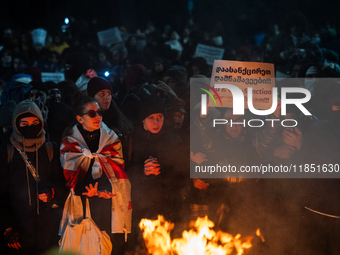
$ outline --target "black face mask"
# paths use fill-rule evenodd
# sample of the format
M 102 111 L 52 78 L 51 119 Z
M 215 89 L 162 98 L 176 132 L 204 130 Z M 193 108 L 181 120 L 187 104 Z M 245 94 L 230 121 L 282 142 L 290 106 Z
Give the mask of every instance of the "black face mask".
M 18 131 L 26 138 L 37 138 L 38 135 L 42 127 L 42 125 L 40 122 L 38 125 L 34 125 L 22 127 L 18 127 Z

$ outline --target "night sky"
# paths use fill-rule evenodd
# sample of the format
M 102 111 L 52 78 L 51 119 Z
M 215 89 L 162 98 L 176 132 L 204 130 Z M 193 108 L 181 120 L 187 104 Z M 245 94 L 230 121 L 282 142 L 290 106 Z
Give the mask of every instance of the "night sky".
M 89 23 L 96 18 L 98 30 L 105 29 L 116 26 L 125 26 L 129 32 L 134 32 L 137 28 L 144 29 L 146 22 L 151 21 L 159 28 L 163 28 L 165 24 L 170 24 L 175 28 L 181 28 L 189 16 L 188 5 L 188 0 L 95 0 L 60 0 L 56 1 L 48 0 L 2 0 L 2 9 L 0 7 L 1 29 L 8 27 L 23 30 L 30 30 L 41 26 L 49 31 L 59 30 L 65 17 L 71 17 L 84 20 Z M 297 10 L 302 11 L 308 19 L 316 28 L 329 22 L 335 24 L 340 22 L 340 16 L 338 12 L 340 3 L 332 0 L 323 0 L 321 8 L 319 0 L 260 0 L 256 1 L 248 0 L 235 1 L 221 0 L 191 0 L 193 4 L 192 14 L 196 22 L 202 25 L 211 26 L 217 22 L 221 23 L 227 33 L 243 33 L 252 33 L 268 29 L 270 23 L 275 22 L 281 24 L 285 17 L 290 11 Z

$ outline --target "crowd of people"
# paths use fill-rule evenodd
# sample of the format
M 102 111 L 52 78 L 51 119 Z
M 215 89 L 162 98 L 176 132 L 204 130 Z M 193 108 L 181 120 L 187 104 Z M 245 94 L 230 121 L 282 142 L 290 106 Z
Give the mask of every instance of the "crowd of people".
M 330 164 L 336 167 L 340 150 L 340 95 L 339 38 L 337 29 L 331 25 L 312 31 L 303 13 L 295 12 L 288 16 L 282 27 L 275 23 L 267 34 L 251 35 L 231 45 L 220 26 L 204 31 L 191 21 L 178 31 L 168 26 L 162 31 L 149 22 L 146 29 L 129 34 L 123 26 L 119 28 L 123 41 L 109 46 L 99 45 L 94 30 L 84 22 L 73 20 L 65 33 L 48 33 L 40 28 L 38 40 L 33 33 L 4 29 L 1 44 L 0 89 L 1 94 L 0 129 L 0 230 L 4 233 L 0 248 L 7 254 L 42 254 L 52 248 L 58 247 L 59 235 L 59 224 L 63 214 L 63 206 L 70 192 L 85 204 L 88 198 L 93 221 L 109 235 L 113 245 L 112 254 L 146 254 L 138 224 L 142 218 L 156 219 L 159 214 L 182 227 L 197 216 L 209 215 L 218 228 L 233 234 L 251 235 L 260 226 L 267 241 L 257 247 L 260 254 L 339 254 L 340 248 L 336 239 L 339 233 L 339 179 L 246 179 L 238 178 L 210 179 L 190 178 L 190 163 L 205 165 L 210 161 L 233 166 L 265 164 L 279 165 Z M 281 117 L 279 104 L 272 118 L 298 120 L 296 128 L 285 128 L 281 126 L 265 126 L 255 131 L 241 125 L 227 125 L 216 132 L 209 132 L 211 119 L 219 117 L 240 122 L 240 116 L 234 115 L 232 109 L 210 107 L 207 116 L 200 116 L 197 103 L 190 99 L 190 78 L 210 78 L 211 68 L 203 57 L 194 55 L 198 43 L 225 49 L 223 60 L 274 63 L 278 87 L 302 87 L 310 91 L 312 98 L 305 106 L 314 115 L 305 117 L 298 108 L 287 107 L 287 115 Z M 42 80 L 42 72 L 63 73 L 66 79 L 58 83 Z

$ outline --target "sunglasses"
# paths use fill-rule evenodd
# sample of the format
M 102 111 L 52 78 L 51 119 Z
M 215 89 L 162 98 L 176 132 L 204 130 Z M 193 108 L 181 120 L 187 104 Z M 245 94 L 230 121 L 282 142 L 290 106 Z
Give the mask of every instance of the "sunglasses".
M 86 115 L 86 114 L 91 118 L 93 118 L 97 116 L 97 113 L 101 118 L 103 115 L 103 110 L 100 109 L 96 111 L 94 110 L 89 110 L 83 113 L 82 115 Z

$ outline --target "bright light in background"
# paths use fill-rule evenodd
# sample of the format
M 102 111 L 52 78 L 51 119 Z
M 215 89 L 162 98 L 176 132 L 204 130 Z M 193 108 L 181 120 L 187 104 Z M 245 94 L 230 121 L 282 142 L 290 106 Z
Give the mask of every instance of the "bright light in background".
M 106 77 L 107 77 L 111 74 L 107 71 L 106 70 L 104 74 L 105 76 Z
M 64 19 L 64 22 L 67 26 L 69 23 L 69 19 L 67 17 Z

